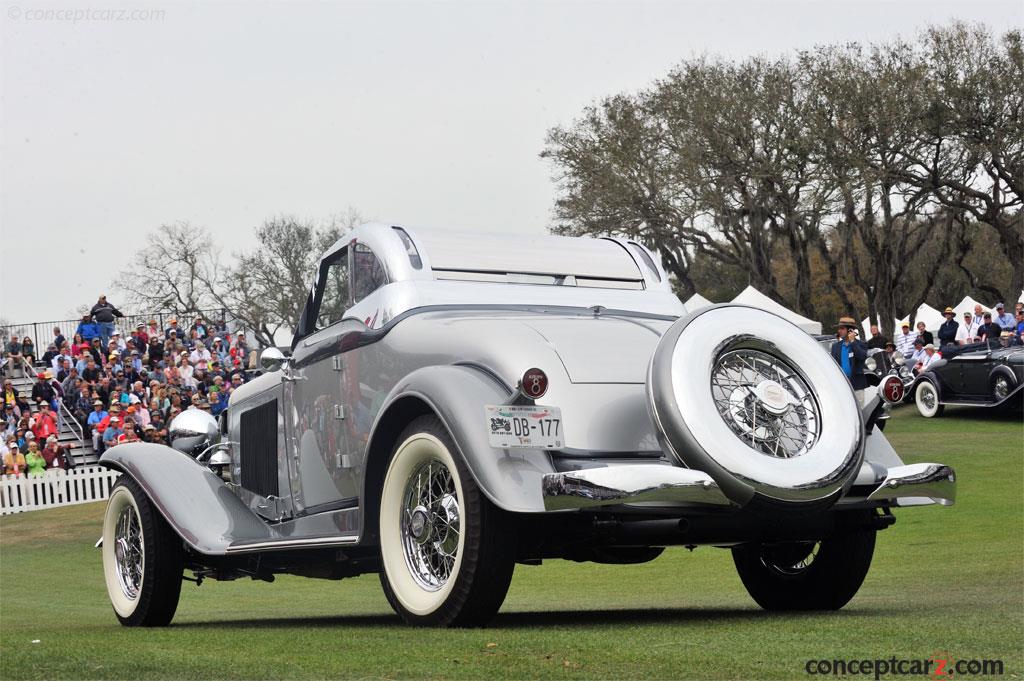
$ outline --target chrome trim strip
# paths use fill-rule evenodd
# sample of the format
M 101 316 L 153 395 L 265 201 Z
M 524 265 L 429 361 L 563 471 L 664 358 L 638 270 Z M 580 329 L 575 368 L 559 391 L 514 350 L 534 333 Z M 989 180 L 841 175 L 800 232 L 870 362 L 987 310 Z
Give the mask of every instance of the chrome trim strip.
M 547 474 L 543 478 L 542 487 L 545 509 L 549 511 L 646 502 L 689 503 L 727 506 L 732 505 L 712 478 L 704 472 L 679 467 L 648 464 L 613 466 Z
M 236 544 L 227 547 L 226 553 L 230 554 L 266 550 L 276 550 L 294 548 L 311 548 L 350 545 L 358 543 L 358 536 L 348 536 L 346 537 L 318 537 L 298 539 L 288 539 Z
M 954 504 L 956 496 L 956 472 L 949 466 L 932 463 L 921 463 L 894 467 L 888 469 L 885 480 L 867 497 L 867 501 L 884 501 L 910 497 L 926 497 L 938 504 L 946 506 Z

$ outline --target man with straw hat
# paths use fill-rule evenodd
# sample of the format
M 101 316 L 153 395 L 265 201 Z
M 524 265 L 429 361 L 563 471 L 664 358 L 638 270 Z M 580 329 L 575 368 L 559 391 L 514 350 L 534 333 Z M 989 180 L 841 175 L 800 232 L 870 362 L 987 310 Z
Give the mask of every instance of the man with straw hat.
M 939 347 L 956 344 L 956 339 L 959 325 L 955 318 L 955 312 L 952 307 L 946 307 L 943 313 L 946 321 L 943 322 L 938 331 Z
M 867 381 L 863 371 L 864 362 L 867 357 L 867 349 L 864 343 L 857 338 L 857 323 L 851 316 L 843 316 L 836 325 L 839 338 L 832 346 L 831 351 L 832 357 L 839 365 L 851 384 L 859 404 L 863 404 L 864 392 L 867 387 Z

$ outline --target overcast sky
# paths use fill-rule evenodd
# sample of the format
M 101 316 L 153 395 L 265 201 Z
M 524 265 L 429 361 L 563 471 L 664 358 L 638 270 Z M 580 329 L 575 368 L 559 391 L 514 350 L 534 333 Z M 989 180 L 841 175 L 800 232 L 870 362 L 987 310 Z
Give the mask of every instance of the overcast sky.
M 275 213 L 322 219 L 352 207 L 371 218 L 413 225 L 538 232 L 549 227 L 554 193 L 550 167 L 538 158 L 547 128 L 571 122 L 584 106 L 608 94 L 641 89 L 682 59 L 702 52 L 737 57 L 760 53 L 779 53 L 824 42 L 880 40 L 954 18 L 985 22 L 998 31 L 1024 24 L 1022 1 L 778 2 L 383 2 L 289 3 L 167 2 L 139 5 L 97 0 L 91 4 L 0 2 L 0 315 L 12 322 L 60 319 L 106 290 L 115 304 L 123 302 L 109 284 L 151 230 L 163 222 L 185 220 L 210 227 L 227 251 L 246 246 L 254 226 Z M 149 9 L 149 19 L 130 12 Z M 126 10 L 120 21 L 109 10 Z

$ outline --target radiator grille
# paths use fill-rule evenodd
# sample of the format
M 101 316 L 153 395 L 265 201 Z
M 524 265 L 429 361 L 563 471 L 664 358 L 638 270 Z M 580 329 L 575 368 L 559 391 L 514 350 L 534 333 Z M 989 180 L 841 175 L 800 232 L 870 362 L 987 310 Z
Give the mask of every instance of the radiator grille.
M 259 495 L 266 497 L 279 495 L 277 451 L 278 433 L 278 412 L 277 401 L 275 400 L 244 412 L 240 415 L 241 486 Z

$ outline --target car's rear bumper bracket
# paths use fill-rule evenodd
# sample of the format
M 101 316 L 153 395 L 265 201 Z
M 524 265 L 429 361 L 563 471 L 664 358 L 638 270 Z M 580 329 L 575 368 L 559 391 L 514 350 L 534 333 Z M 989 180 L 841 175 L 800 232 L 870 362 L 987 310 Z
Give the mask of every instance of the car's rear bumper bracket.
M 888 470 L 882 483 L 867 497 L 868 501 L 908 500 L 926 498 L 937 504 L 948 506 L 955 502 L 956 494 L 956 472 L 949 466 L 933 463 L 920 463 L 893 467 Z

